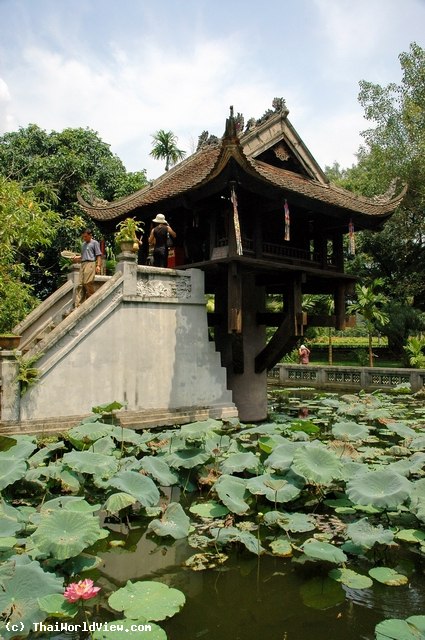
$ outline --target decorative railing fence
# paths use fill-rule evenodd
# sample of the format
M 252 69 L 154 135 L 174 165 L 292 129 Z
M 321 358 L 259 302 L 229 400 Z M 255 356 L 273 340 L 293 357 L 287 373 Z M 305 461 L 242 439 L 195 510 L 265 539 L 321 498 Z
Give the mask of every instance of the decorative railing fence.
M 400 385 L 410 385 L 412 391 L 416 392 L 424 386 L 425 380 L 425 369 L 401 369 L 377 367 L 358 367 L 303 365 L 280 363 L 269 372 L 269 382 L 286 386 L 298 386 L 326 389 L 346 389 L 371 391 L 378 389 L 392 389 Z

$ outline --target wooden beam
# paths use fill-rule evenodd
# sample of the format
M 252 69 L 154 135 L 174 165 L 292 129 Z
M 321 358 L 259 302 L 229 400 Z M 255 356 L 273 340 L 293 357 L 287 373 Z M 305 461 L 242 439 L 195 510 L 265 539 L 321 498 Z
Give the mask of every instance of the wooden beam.
M 282 357 L 286 353 L 295 345 L 297 338 L 293 333 L 293 320 L 289 314 L 287 314 L 274 334 L 262 351 L 255 357 L 255 372 L 260 373 L 267 369 L 268 370 L 272 368 Z
M 232 262 L 229 266 L 228 275 L 228 333 L 242 334 L 242 280 L 240 271 L 236 262 Z

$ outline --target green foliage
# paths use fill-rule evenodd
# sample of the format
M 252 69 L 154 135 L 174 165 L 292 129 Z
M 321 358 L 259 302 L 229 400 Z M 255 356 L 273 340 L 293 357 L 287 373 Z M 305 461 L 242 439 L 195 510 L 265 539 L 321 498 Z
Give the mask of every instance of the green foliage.
M 425 355 L 424 351 L 425 345 L 425 338 L 412 336 L 408 338 L 407 343 L 404 349 L 408 357 L 410 365 L 415 368 L 425 368 Z
M 387 298 L 381 293 L 376 290 L 384 284 L 382 278 L 377 278 L 368 286 L 360 284 L 356 284 L 355 291 L 357 302 L 351 304 L 347 310 L 351 313 L 360 313 L 367 327 L 369 339 L 369 365 L 373 367 L 372 335 L 377 326 L 381 327 L 387 324 L 389 320 L 387 313 L 383 310 L 383 306 L 387 303 Z
M 118 230 L 115 236 L 115 240 L 117 243 L 125 241 L 133 241 L 137 240 L 137 233 L 140 233 L 143 229 L 145 223 L 138 221 L 134 218 L 127 218 L 118 224 Z
M 170 167 L 174 165 L 185 157 L 186 152 L 177 148 L 178 137 L 171 131 L 159 130 L 151 137 L 153 138 L 152 142 L 153 148 L 149 155 L 156 159 L 164 159 L 166 162 L 165 171 L 168 171 Z
M 123 611 L 127 618 L 136 620 L 142 616 L 147 620 L 151 620 L 158 621 L 174 615 L 182 608 L 186 600 L 184 594 L 180 591 L 159 582 L 147 581 L 132 582 L 128 581 L 125 587 L 119 589 L 111 595 L 108 602 L 113 609 L 119 611 Z

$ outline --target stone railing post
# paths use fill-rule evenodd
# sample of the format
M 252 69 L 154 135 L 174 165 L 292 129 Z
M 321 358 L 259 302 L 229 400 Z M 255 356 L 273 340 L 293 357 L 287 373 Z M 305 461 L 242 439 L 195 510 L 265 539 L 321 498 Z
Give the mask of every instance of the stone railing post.
M 117 257 L 117 262 L 116 271 L 122 272 L 123 278 L 123 293 L 124 297 L 137 295 L 137 253 L 122 251 Z
M 20 418 L 20 384 L 17 378 L 19 370 L 19 366 L 17 358 L 22 353 L 18 351 L 12 351 L 0 350 L 1 397 L 0 410 L 0 422 L 4 423 L 13 422 L 18 422 Z

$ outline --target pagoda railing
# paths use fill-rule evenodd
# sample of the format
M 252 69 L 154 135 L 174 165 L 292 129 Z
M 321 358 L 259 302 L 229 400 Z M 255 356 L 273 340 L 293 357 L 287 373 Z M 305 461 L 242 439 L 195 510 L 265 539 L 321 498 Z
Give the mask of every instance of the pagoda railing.
M 261 256 L 265 258 L 271 258 L 285 260 L 292 260 L 311 263 L 318 265 L 322 264 L 321 254 L 318 252 L 310 251 L 294 247 L 268 242 L 263 242 L 261 246 Z M 243 251 L 244 255 L 255 255 L 254 240 L 243 236 L 242 241 Z M 216 243 L 216 247 L 224 247 L 228 245 L 228 237 L 221 237 Z M 326 262 L 326 266 L 331 268 L 335 266 L 332 256 L 327 256 Z

